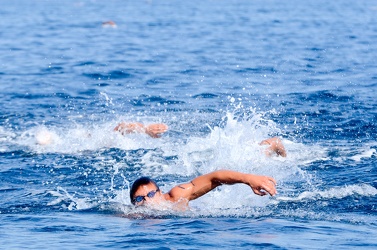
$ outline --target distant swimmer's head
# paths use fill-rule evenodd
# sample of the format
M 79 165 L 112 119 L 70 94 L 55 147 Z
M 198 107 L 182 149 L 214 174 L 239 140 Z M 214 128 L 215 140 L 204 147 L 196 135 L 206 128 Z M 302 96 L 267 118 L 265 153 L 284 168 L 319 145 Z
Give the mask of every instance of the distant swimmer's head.
M 147 177 L 141 177 L 134 182 L 131 188 L 130 195 L 131 203 L 137 206 L 148 204 L 158 203 L 161 200 L 162 194 L 157 184 L 151 179 Z
M 115 22 L 110 20 L 111 21 L 107 21 L 102 23 L 102 27 L 109 27 L 116 28 L 117 26 Z
M 53 136 L 51 132 L 47 130 L 44 129 L 40 131 L 35 135 L 36 143 L 40 145 L 48 145 L 52 143 L 53 141 Z

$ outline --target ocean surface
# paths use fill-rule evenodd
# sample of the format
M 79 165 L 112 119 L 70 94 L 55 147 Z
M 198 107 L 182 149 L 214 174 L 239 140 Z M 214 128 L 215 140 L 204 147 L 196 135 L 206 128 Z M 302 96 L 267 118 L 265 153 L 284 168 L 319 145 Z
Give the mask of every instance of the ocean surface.
M 341 249 L 377 249 L 377 2 L 369 0 L 308 1 L 290 0 L 169 1 L 81 0 L 64 1 L 50 0 L 15 0 L 1 1 L 0 46 L 0 249 Z M 192 202 L 188 211 L 180 212 L 163 209 L 135 209 L 129 201 L 129 186 L 139 176 L 149 176 L 155 179 L 164 193 L 173 186 L 218 169 L 225 169 L 270 176 L 277 180 L 277 196 L 257 196 L 246 185 L 223 186 Z M 120 135 L 112 130 L 121 121 L 135 121 L 147 124 L 165 122 L 170 128 L 161 138 L 155 139 L 143 134 Z M 261 140 L 278 135 L 286 147 L 288 157 L 267 157 L 258 144 Z M 49 144 L 43 145 L 36 143 L 50 135 Z M 114 25 L 102 23 L 112 21 Z

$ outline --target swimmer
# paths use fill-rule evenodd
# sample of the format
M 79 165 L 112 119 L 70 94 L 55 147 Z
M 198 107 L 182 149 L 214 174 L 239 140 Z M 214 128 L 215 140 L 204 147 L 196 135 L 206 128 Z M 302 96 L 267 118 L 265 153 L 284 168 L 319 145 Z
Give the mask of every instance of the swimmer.
M 131 203 L 136 206 L 149 205 L 147 206 L 162 205 L 168 203 L 172 204 L 173 208 L 177 208 L 184 211 L 188 206 L 189 201 L 194 200 L 204 195 L 219 186 L 224 185 L 230 185 L 238 183 L 242 183 L 248 185 L 253 191 L 257 195 L 263 196 L 268 194 L 272 196 L 276 195 L 276 183 L 275 179 L 271 177 L 248 174 L 229 170 L 219 170 L 197 177 L 188 183 L 180 184 L 174 187 L 167 193 L 162 193 L 155 181 L 147 177 L 142 177 L 136 180 L 131 187 L 130 194 Z
M 107 21 L 102 23 L 102 27 L 109 27 L 116 28 L 117 26 L 115 22 L 110 20 L 111 21 Z
M 120 122 L 114 129 L 114 131 L 120 132 L 123 136 L 124 134 L 137 133 L 144 133 L 148 135 L 153 138 L 160 138 L 161 134 L 165 133 L 168 129 L 168 125 L 161 123 L 152 124 L 148 125 L 144 125 L 141 123 L 132 123 Z

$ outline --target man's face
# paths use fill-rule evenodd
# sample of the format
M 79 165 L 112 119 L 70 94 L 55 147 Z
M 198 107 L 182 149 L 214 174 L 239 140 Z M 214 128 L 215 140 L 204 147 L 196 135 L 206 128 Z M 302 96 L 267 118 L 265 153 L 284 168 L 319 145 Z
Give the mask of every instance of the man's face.
M 142 205 L 149 204 L 153 204 L 157 203 L 161 200 L 162 196 L 162 195 L 159 189 L 152 183 L 148 183 L 150 184 L 140 186 L 135 193 L 133 198 L 135 201 L 135 205 L 139 206 Z

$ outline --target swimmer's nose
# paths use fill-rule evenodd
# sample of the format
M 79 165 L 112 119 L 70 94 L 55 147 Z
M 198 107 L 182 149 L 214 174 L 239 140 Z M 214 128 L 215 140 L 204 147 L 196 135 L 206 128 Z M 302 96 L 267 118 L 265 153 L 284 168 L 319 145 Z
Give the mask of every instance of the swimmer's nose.
M 145 202 L 150 203 L 153 199 L 154 198 L 150 198 L 147 196 L 143 199 L 145 199 Z

